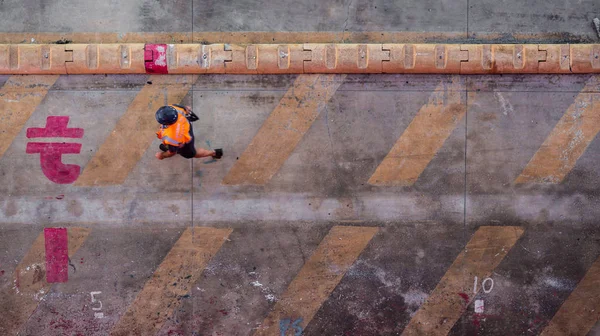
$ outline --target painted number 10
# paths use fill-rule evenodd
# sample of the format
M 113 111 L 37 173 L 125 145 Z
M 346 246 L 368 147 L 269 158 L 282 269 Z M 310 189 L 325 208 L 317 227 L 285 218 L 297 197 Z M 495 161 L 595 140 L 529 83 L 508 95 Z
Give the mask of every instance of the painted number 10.
M 485 278 L 481 283 L 481 288 L 483 289 L 484 293 L 490 293 L 494 287 L 494 283 L 493 279 L 489 278 Z M 475 295 L 478 291 L 478 278 L 476 275 L 474 278 L 474 283 L 473 292 Z

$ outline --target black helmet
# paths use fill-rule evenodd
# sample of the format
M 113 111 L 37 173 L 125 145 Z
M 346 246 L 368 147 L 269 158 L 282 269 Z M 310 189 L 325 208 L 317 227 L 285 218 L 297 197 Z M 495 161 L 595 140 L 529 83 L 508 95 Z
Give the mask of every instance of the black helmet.
M 170 106 L 162 106 L 162 107 L 158 109 L 155 115 L 157 122 L 163 125 L 171 125 L 173 124 L 177 121 L 178 117 L 178 113 L 177 111 L 174 107 Z

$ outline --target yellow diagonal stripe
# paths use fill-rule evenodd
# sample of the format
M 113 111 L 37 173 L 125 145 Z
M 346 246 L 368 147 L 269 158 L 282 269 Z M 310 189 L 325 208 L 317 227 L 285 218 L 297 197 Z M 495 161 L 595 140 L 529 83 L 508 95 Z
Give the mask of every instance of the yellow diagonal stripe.
M 222 183 L 230 185 L 250 184 L 259 185 L 266 184 L 284 163 L 316 119 L 323 107 L 328 102 L 344 80 L 345 75 L 299 75 L 293 84 L 280 101 L 278 105 L 264 123 L 249 145 L 225 177 Z
M 465 311 L 472 298 L 474 279 L 476 275 L 480 281 L 489 276 L 514 245 L 523 233 L 523 229 L 519 227 L 507 226 L 483 227 L 479 228 L 439 282 L 426 301 L 412 318 L 402 335 L 447 335 L 455 323 Z
M 460 82 L 459 76 L 454 76 L 451 83 L 441 83 L 430 96 L 427 104 L 422 107 L 371 177 L 368 182 L 373 185 L 394 186 L 413 185 L 462 119 L 466 112 L 466 105 L 464 104 L 465 88 Z
M 43 298 L 51 290 L 51 284 L 46 282 L 45 241 L 43 232 L 40 233 L 27 253 L 18 265 L 15 271 L 14 276 L 13 286 L 0 293 L 4 302 L 8 302 L 10 309 L 4 309 L 2 318 L 0 318 L 0 335 L 17 335 L 23 325 L 33 313 Z M 67 228 L 68 240 L 68 254 L 70 259 L 83 244 L 87 238 L 91 230 L 84 228 Z
M 0 90 L 0 158 L 1 158 L 37 107 L 45 97 L 50 89 L 59 77 L 58 75 L 31 75 L 27 76 L 11 76 Z
M 231 229 L 220 229 L 207 227 L 187 228 L 150 279 L 147 281 L 142 290 L 110 333 L 112 335 L 155 335 L 170 316 L 179 303 L 179 299 L 190 292 L 192 286 L 199 278 L 202 272 L 210 260 L 217 252 L 232 231 Z
M 115 185 L 123 183 L 132 170 L 156 137 L 155 133 L 158 128 L 154 115 L 157 109 L 166 104 L 177 104 L 184 98 L 197 78 L 197 76 L 175 75 L 164 76 L 154 75 L 147 80 L 153 84 L 146 84 L 137 95 L 106 140 L 100 147 L 97 153 L 85 167 L 81 175 L 75 183 L 76 186 L 98 186 Z
M 515 181 L 515 183 L 548 183 L 552 184 L 561 183 L 567 175 L 574 167 L 577 161 L 581 156 L 600 130 L 600 94 L 588 92 L 596 89 L 594 83 L 598 82 L 598 77 L 592 77 L 577 96 L 574 102 L 568 109 L 539 149 Z
M 587 272 L 583 279 L 579 283 L 575 289 L 561 307 L 541 334 L 541 336 L 582 335 L 587 335 L 588 333 L 600 319 L 600 258 L 598 258 Z
M 378 231 L 378 228 L 370 227 L 353 227 L 335 226 L 330 231 L 297 275 L 255 334 L 255 336 L 280 335 L 280 321 L 286 319 L 297 321 L 297 326 L 304 329 L 327 298 L 338 284 L 346 272 Z

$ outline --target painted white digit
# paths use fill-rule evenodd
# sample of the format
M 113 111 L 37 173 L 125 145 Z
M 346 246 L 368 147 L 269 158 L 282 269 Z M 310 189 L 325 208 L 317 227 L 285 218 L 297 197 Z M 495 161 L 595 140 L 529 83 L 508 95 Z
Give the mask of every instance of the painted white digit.
M 494 284 L 494 283 L 493 279 L 489 278 L 487 278 L 483 280 L 482 284 L 482 288 L 484 292 L 485 293 L 489 293 L 492 291 Z M 486 284 L 489 280 L 490 283 L 489 288 L 486 288 Z
M 100 305 L 100 307 L 96 308 L 92 307 L 92 310 L 97 311 L 101 310 L 102 308 L 102 303 L 101 301 L 96 299 L 96 298 L 93 296 L 98 295 L 102 293 L 99 291 L 95 292 L 90 292 L 91 296 L 91 302 L 94 303 L 98 302 Z

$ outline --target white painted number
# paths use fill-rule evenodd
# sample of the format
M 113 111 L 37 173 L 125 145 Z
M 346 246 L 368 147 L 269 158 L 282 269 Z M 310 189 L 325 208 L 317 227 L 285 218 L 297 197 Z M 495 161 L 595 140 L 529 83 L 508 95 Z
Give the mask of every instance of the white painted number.
M 494 283 L 493 279 L 489 278 L 485 278 L 482 283 L 481 286 L 485 294 L 486 293 L 490 293 L 494 287 Z M 478 291 L 477 286 L 478 282 L 478 278 L 476 275 L 474 278 L 473 292 L 475 295 Z
M 101 294 L 101 292 L 99 291 L 92 291 L 94 292 L 90 292 L 91 296 L 91 300 L 92 304 L 97 303 L 99 304 L 99 307 L 92 307 L 92 310 L 96 312 L 94 312 L 94 317 L 97 318 L 104 318 L 104 313 L 99 311 L 102 310 L 102 302 L 94 297 Z
M 92 310 L 97 311 L 101 310 L 102 308 L 102 302 L 99 300 L 95 300 L 97 299 L 93 296 L 98 295 L 102 293 L 99 291 L 97 292 L 91 292 L 91 302 L 94 303 L 98 302 L 100 305 L 101 306 L 96 308 L 92 307 Z
M 486 278 L 482 283 L 482 288 L 484 292 L 485 293 L 489 293 L 492 291 L 494 284 L 494 283 L 493 279 L 489 278 Z M 486 288 L 486 283 L 487 283 L 490 282 L 489 288 Z

